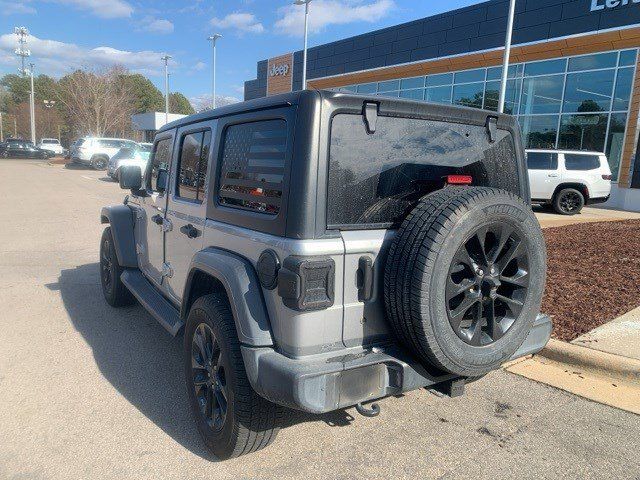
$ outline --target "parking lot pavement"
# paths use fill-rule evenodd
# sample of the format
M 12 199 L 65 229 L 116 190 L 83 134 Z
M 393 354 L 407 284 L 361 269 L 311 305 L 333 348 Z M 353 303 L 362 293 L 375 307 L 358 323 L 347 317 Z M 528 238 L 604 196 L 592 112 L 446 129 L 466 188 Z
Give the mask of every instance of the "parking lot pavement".
M 203 448 L 188 412 L 180 358 L 181 339 L 172 339 L 140 306 L 114 311 L 102 299 L 98 277 L 99 209 L 104 204 L 120 202 L 124 193 L 101 172 L 52 166 L 33 161 L 0 161 L 0 175 L 4 191 L 0 201 L 0 330 L 0 478 L 18 479 L 123 478 L 216 478 L 514 478 L 640 478 L 640 417 L 581 399 L 502 371 L 468 386 L 466 396 L 454 399 L 440 398 L 424 390 L 381 401 L 382 413 L 372 420 L 358 416 L 353 409 L 317 417 L 298 415 L 270 448 L 253 455 L 222 463 L 212 461 Z
M 634 219 L 640 219 L 640 213 L 593 207 L 585 207 L 580 214 L 572 216 L 564 216 L 538 206 L 534 206 L 534 211 L 540 223 L 543 228 L 554 227 L 586 223 L 627 220 Z

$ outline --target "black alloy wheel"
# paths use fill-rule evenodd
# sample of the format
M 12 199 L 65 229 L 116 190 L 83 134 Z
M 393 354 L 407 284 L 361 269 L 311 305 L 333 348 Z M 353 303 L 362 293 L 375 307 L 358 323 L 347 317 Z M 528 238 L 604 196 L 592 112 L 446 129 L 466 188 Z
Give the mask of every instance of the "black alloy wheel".
M 558 205 L 563 214 L 569 214 L 567 215 L 578 213 L 582 208 L 584 200 L 580 193 L 575 190 L 566 190 L 561 192 L 558 200 Z
M 191 358 L 192 362 L 192 384 L 196 398 L 200 408 L 200 413 L 211 429 L 219 432 L 224 426 L 227 415 L 228 403 L 226 369 L 218 342 L 211 328 L 206 323 L 202 323 L 197 326 L 192 338 Z
M 104 158 L 100 157 L 93 161 L 93 165 L 94 169 L 99 170 L 105 170 L 107 166 L 107 162 Z
M 516 321 L 523 309 L 529 286 L 529 254 L 522 240 L 511 226 L 503 223 L 492 223 L 478 229 L 457 251 L 448 274 L 446 292 L 447 312 L 450 324 L 457 336 L 469 345 L 480 347 L 492 344 L 504 336 Z

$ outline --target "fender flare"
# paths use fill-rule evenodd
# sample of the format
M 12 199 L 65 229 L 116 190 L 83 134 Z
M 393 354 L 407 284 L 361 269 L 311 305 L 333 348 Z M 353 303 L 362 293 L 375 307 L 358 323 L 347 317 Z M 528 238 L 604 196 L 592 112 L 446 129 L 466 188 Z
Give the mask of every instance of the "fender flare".
M 221 282 L 227 294 L 234 317 L 238 338 L 241 344 L 254 347 L 262 347 L 273 346 L 273 339 L 271 331 L 269 318 L 263 296 L 262 289 L 253 266 L 248 260 L 224 250 L 216 248 L 208 248 L 195 254 L 191 262 L 183 296 L 181 311 L 181 317 L 186 320 L 191 304 L 190 294 L 194 277 L 197 272 L 201 272 L 211 276 Z
M 122 267 L 129 268 L 138 268 L 134 231 L 135 220 L 133 211 L 129 206 L 123 205 L 115 205 L 113 206 L 103 207 L 101 211 L 101 224 L 110 224 L 114 242 L 118 262 Z

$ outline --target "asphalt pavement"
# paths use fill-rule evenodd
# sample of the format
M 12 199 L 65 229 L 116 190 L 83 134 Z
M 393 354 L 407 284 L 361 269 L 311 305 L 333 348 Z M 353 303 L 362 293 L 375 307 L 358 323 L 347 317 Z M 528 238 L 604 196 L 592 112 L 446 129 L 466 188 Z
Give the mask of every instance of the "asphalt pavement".
M 0 479 L 144 479 L 355 478 L 487 478 L 640 479 L 640 417 L 588 401 L 500 370 L 467 387 L 467 395 L 457 399 L 442 398 L 423 390 L 381 401 L 381 416 L 371 419 L 361 417 L 352 409 L 321 416 L 298 415 L 269 448 L 253 455 L 219 463 L 204 450 L 189 414 L 181 364 L 181 338 L 171 338 L 140 306 L 114 310 L 102 300 L 98 275 L 98 245 L 103 226 L 99 222 L 100 206 L 121 202 L 125 194 L 100 171 L 52 166 L 42 162 L 0 160 L 0 271 Z

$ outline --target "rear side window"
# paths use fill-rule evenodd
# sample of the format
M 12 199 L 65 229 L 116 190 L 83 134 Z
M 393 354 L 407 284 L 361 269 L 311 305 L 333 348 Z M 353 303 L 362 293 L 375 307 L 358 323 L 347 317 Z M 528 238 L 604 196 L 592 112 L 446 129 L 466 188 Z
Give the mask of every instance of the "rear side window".
M 527 155 L 527 164 L 529 170 L 557 170 L 558 166 L 558 155 L 554 153 L 548 152 L 528 152 Z
M 565 154 L 565 167 L 567 170 L 578 171 L 585 171 L 592 170 L 600 168 L 600 160 L 599 156 L 594 155 L 574 154 Z
M 208 166 L 208 162 L 211 140 L 211 130 L 187 134 L 182 137 L 180 155 L 177 168 L 176 195 L 183 199 L 196 202 L 201 203 L 204 197 L 204 192 Z
M 221 205 L 273 215 L 277 215 L 280 211 L 287 146 L 287 121 L 278 119 L 229 126 L 224 133 L 218 199 Z
M 446 175 L 461 174 L 473 176 L 473 185 L 498 187 L 520 195 L 518 164 L 513 159 L 517 157 L 512 136 L 507 130 L 498 130 L 496 143 L 489 143 L 486 127 L 427 120 L 379 116 L 376 131 L 372 136 L 367 134 L 361 115 L 339 114 L 332 119 L 329 164 L 327 223 L 329 228 L 384 228 L 397 225 L 424 195 L 444 187 Z

